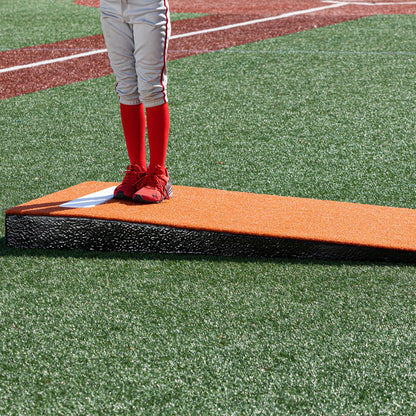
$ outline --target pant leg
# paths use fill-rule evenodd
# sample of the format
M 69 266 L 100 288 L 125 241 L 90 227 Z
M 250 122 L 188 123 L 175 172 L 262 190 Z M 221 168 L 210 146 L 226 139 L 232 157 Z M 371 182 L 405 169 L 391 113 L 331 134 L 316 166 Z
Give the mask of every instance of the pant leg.
M 145 107 L 153 107 L 165 104 L 167 100 L 166 88 L 167 84 L 167 72 L 166 68 L 168 41 L 171 29 L 168 0 L 101 0 L 101 23 L 110 61 L 117 83 L 116 89 L 121 103 L 128 105 L 144 103 Z
M 145 107 L 154 107 L 167 103 L 167 94 L 166 90 L 167 84 L 167 56 L 168 42 L 170 34 L 170 24 L 169 9 L 167 0 L 152 0 L 153 9 L 133 19 L 133 29 L 135 49 L 134 53 L 136 64 L 137 81 L 140 98 Z M 142 0 L 132 0 L 132 3 Z
M 112 13 L 107 13 L 101 10 L 101 22 L 105 41 L 110 61 L 117 83 L 116 90 L 121 103 L 127 105 L 141 104 L 138 88 L 138 82 L 137 78 L 135 56 L 134 57 L 135 46 L 133 26 L 125 21 L 122 16 L 118 16 Z

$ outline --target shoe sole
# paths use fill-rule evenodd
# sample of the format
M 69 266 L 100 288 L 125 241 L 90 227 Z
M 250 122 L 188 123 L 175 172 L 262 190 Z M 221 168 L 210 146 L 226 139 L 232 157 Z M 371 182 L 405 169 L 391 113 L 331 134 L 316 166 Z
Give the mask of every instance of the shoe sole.
M 159 201 L 148 201 L 144 199 L 139 195 L 135 195 L 137 196 L 134 196 L 133 201 L 135 202 L 147 204 L 161 203 L 162 202 L 167 198 L 163 197 L 163 199 Z M 172 187 L 169 182 L 170 187 L 169 185 L 168 192 L 169 198 L 170 200 L 173 196 L 173 191 Z
M 132 200 L 132 197 L 129 197 L 124 194 L 124 192 L 119 192 L 112 197 L 115 199 L 128 200 Z
M 148 201 L 142 198 L 142 197 L 138 195 L 133 198 L 133 200 L 134 202 L 146 204 L 157 204 L 163 202 L 164 199 L 165 201 L 165 198 L 159 201 Z

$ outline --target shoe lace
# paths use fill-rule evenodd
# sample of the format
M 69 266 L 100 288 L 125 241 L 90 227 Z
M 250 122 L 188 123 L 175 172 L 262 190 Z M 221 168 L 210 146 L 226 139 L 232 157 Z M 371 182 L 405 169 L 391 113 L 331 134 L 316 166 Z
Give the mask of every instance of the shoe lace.
M 148 186 L 154 188 L 155 188 L 163 195 L 165 199 L 170 199 L 170 196 L 165 186 L 166 185 L 166 181 L 160 177 L 161 176 L 154 172 L 147 174 L 144 186 Z
M 139 180 L 139 176 L 133 165 L 129 165 L 126 170 L 120 174 L 125 174 L 125 175 L 122 182 L 124 183 L 122 184 L 126 184 L 126 183 L 134 185 L 138 183 L 140 179 Z

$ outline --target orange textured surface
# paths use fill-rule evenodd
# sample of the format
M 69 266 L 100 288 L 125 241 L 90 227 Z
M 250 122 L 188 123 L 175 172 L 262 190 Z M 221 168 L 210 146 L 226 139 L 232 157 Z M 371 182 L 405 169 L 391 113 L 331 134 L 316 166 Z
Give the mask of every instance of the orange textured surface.
M 91 193 L 108 188 L 117 184 L 108 182 L 86 182 L 6 210 L 6 215 L 33 215 L 71 217 L 111 220 L 166 226 L 180 228 L 280 238 L 326 242 L 412 251 L 416 251 L 416 210 L 340 202 L 238 192 L 180 186 L 174 186 L 174 198 L 157 205 L 142 205 L 127 201 L 112 200 L 92 208 L 63 208 L 59 205 Z

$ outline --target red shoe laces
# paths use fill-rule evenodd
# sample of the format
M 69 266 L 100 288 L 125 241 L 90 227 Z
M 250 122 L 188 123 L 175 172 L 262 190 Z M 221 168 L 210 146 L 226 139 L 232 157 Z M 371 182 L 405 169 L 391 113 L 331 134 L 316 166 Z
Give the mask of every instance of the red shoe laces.
M 130 166 L 127 167 L 126 171 L 125 171 L 120 174 L 125 174 L 122 183 L 126 183 L 134 185 L 139 181 L 139 177 L 137 172 L 134 168 L 134 167 L 130 165 Z

